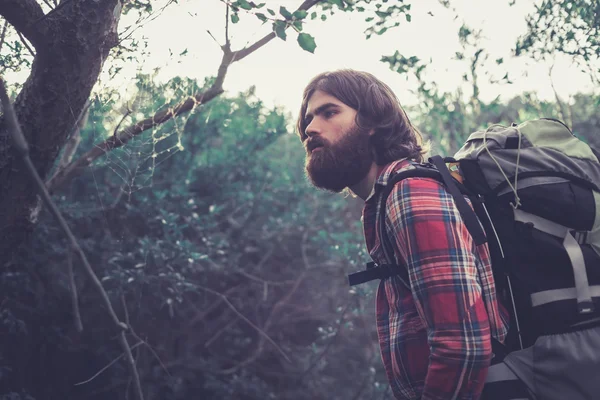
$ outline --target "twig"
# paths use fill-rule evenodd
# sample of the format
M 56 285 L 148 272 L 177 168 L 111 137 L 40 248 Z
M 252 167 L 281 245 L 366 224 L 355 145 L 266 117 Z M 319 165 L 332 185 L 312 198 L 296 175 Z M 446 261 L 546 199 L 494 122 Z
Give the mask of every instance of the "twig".
M 74 384 L 74 386 L 78 386 L 89 383 L 92 381 L 113 365 L 122 358 L 125 354 L 123 353 L 117 357 L 104 367 L 99 370 L 98 372 L 88 379 L 84 381 L 80 382 Z M 142 342 L 139 342 L 134 345 L 130 348 L 134 349 L 139 346 L 143 344 Z
M 78 294 L 74 275 L 73 266 L 73 262 L 72 257 L 73 249 L 69 248 L 67 252 L 68 258 L 68 270 L 69 280 L 71 291 L 72 307 L 75 320 L 75 325 L 78 332 L 81 333 L 83 329 L 82 321 L 79 308 L 78 299 Z
M 283 306 L 286 305 L 297 290 L 304 279 L 306 271 L 303 271 L 299 277 L 297 278 L 293 287 L 285 296 L 274 305 L 265 323 L 263 328 L 265 332 L 269 330 L 276 315 L 278 315 Z M 253 362 L 260 356 L 264 347 L 264 340 L 261 340 L 258 345 L 255 351 L 248 357 L 234 366 L 225 370 L 219 371 L 220 373 L 227 374 L 233 373 L 240 369 L 240 368 Z
M 205 291 L 213 294 L 221 298 L 226 305 L 240 318 L 243 320 L 254 329 L 270 343 L 274 346 L 279 353 L 284 357 L 286 361 L 291 362 L 289 358 L 281 348 L 262 330 L 240 312 L 229 300 L 226 296 L 218 292 L 208 288 L 201 286 L 197 286 L 201 289 Z
M 81 130 L 87 123 L 89 115 L 89 110 L 91 106 L 91 103 L 88 98 L 76 121 L 68 140 L 65 145 L 61 158 L 58 163 L 55 171 L 52 176 L 54 176 L 68 165 L 71 161 L 81 141 Z
M 143 394 L 137 370 L 131 354 L 131 350 L 125 336 L 125 331 L 128 330 L 128 326 L 119 320 L 113 308 L 107 293 L 104 289 L 100 281 L 91 266 L 84 253 L 62 215 L 51 198 L 32 161 L 29 155 L 29 147 L 19 125 L 15 111 L 9 99 L 4 82 L 0 77 L 0 99 L 3 105 L 5 120 L 9 133 L 12 139 L 14 148 L 20 156 L 32 180 L 44 202 L 58 222 L 63 232 L 67 237 L 69 242 L 69 246 L 77 253 L 83 265 L 85 271 L 100 295 L 109 315 L 117 329 L 120 330 L 120 343 L 126 355 L 129 365 L 131 374 L 136 384 L 136 393 L 139 400 L 143 400 Z
M 117 138 L 118 131 L 123 122 L 132 112 L 129 107 L 128 107 L 125 113 L 115 128 L 113 132 L 113 137 Z
M 226 4 L 226 13 L 225 36 L 225 46 L 230 49 L 229 27 L 229 24 L 230 8 L 229 4 Z
M 56 5 L 55 3 L 54 5 L 48 0 L 43 0 L 46 5 L 52 10 Z
M 18 31 L 16 31 L 20 39 L 29 52 L 33 57 L 35 57 L 35 53 L 31 47 L 29 45 L 24 37 L 21 32 L 17 30 Z
M 0 38 L 0 51 L 2 48 L 4 43 L 7 30 L 8 26 L 9 25 L 7 20 L 5 20 L 5 21 Z
M 218 338 L 220 337 L 222 333 L 233 325 L 239 320 L 235 319 L 230 319 L 224 326 L 219 329 L 204 343 L 204 347 L 207 348 Z
M 147 347 L 159 363 L 163 369 L 167 373 L 170 377 L 171 375 L 167 368 L 158 355 L 149 343 L 145 340 L 140 337 L 133 329 L 132 325 L 131 325 L 127 306 L 124 294 L 121 295 L 121 300 L 125 316 L 126 323 L 130 328 L 130 332 L 132 336 Z
M 339 335 L 339 334 L 342 329 L 342 324 L 344 320 L 346 313 L 350 306 L 350 301 L 348 301 L 340 316 L 340 318 L 336 328 L 336 331 L 334 337 L 330 339 L 325 348 L 317 358 L 313 360 L 309 366 L 302 374 L 298 379 L 298 385 L 300 385 L 305 377 L 307 376 L 318 363 L 327 353 Z

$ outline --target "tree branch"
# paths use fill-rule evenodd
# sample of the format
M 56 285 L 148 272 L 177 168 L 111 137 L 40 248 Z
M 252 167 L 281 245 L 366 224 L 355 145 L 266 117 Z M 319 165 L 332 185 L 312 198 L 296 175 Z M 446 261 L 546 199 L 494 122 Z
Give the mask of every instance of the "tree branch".
M 45 30 L 43 25 L 34 25 L 34 23 L 44 17 L 44 13 L 40 5 L 34 0 L 0 0 L 0 13 L 16 30 L 20 32 L 37 48 L 42 45 L 45 35 Z
M 79 333 L 83 332 L 83 328 L 81 316 L 79 308 L 79 304 L 78 295 L 73 268 L 73 262 L 72 258 L 73 250 L 69 248 L 68 253 L 68 263 L 67 267 L 68 269 L 69 281 L 71 290 L 72 308 L 74 316 L 75 322 L 75 327 Z
M 235 62 L 246 57 L 276 37 L 274 33 L 270 33 L 250 46 L 237 51 L 231 51 L 226 45 L 222 47 L 223 55 L 216 79 L 212 86 L 208 89 L 184 100 L 175 106 L 159 111 L 152 116 L 124 129 L 112 137 L 94 147 L 75 161 L 71 163 L 45 183 L 50 194 L 54 192 L 75 176 L 79 174 L 94 161 L 106 153 L 125 144 L 134 137 L 149 129 L 151 129 L 212 100 L 224 92 L 223 85 L 229 66 Z M 319 3 L 321 0 L 305 0 L 296 10 L 307 10 Z

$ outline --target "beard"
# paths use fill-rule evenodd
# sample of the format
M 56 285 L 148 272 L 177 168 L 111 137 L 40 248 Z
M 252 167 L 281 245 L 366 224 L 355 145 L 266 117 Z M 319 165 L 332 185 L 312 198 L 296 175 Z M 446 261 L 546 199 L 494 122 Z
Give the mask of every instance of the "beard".
M 305 165 L 307 176 L 315 187 L 337 193 L 360 182 L 370 170 L 373 160 L 370 148 L 370 136 L 367 129 L 360 129 L 355 123 L 334 145 L 318 135 L 309 140 L 323 146 L 314 150 L 307 155 Z

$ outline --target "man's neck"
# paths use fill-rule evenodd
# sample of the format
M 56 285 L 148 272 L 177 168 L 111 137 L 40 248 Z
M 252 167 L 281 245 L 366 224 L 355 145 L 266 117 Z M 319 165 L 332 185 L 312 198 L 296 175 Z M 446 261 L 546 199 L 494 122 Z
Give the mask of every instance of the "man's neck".
M 363 200 L 367 199 L 371 192 L 378 174 L 378 168 L 377 163 L 373 162 L 370 167 L 369 171 L 365 177 L 355 185 L 349 187 L 349 190 Z

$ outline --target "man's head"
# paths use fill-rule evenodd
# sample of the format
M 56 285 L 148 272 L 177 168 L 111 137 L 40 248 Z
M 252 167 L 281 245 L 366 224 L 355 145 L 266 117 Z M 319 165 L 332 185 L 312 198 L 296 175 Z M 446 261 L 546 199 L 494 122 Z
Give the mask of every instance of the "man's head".
M 425 151 L 421 144 L 421 135 L 412 125 L 396 97 L 389 87 L 369 73 L 350 70 L 339 70 L 320 74 L 311 80 L 305 89 L 297 125 L 298 133 L 307 150 L 306 168 L 310 179 L 318 187 L 338 192 L 357 183 L 365 177 L 373 163 L 384 165 L 397 159 L 406 158 L 421 162 Z

